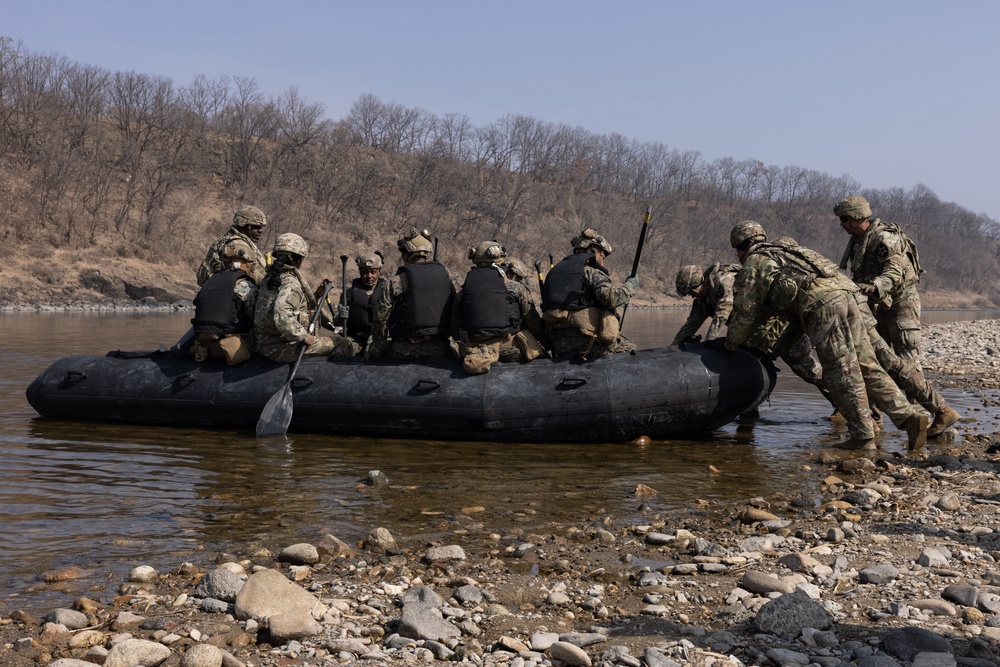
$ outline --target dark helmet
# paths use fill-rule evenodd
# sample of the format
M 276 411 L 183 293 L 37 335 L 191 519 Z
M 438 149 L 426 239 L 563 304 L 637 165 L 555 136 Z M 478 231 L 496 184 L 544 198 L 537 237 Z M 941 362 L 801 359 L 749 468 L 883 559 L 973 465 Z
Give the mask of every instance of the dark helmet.
M 761 225 L 755 221 L 751 220 L 745 220 L 736 225 L 731 232 L 730 239 L 732 247 L 738 249 L 744 249 L 755 243 L 766 241 L 767 237 L 766 233 Z
M 243 227 L 247 226 L 260 227 L 265 227 L 267 223 L 266 217 L 263 211 L 255 206 L 245 205 L 235 212 L 232 224 L 236 227 Z
M 853 219 L 868 219 L 871 215 L 871 208 L 869 203 L 863 196 L 850 196 L 843 199 L 836 204 L 833 211 L 836 216 Z
M 675 288 L 678 295 L 683 297 L 688 295 L 703 282 L 703 272 L 700 267 L 693 265 L 685 265 L 678 271 L 675 281 Z
M 593 247 L 599 248 L 607 255 L 612 254 L 612 247 L 606 239 L 591 228 L 587 228 L 571 240 L 571 244 L 575 250 L 584 250 Z
M 433 253 L 433 244 L 430 239 L 430 232 L 426 230 L 418 230 L 412 227 L 408 232 L 404 233 L 397 242 L 397 246 L 400 252 L 411 254 L 417 254 L 429 256 Z

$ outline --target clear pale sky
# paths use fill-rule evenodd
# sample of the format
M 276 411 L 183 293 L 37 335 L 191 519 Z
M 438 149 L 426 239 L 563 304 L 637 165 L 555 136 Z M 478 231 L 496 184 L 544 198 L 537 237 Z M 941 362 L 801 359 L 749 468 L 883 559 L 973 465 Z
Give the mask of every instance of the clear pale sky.
M 509 113 L 544 120 L 700 152 L 707 158 L 759 159 L 768 165 L 797 166 L 850 177 L 871 188 L 927 186 L 941 198 L 1000 221 L 1000 3 L 995 0 L 882 0 L 819 2 L 796 0 L 666 0 L 599 2 L 595 0 L 397 0 L 308 1 L 222 0 L 0 0 L 0 34 L 21 41 L 29 51 L 56 53 L 82 63 L 169 77 L 178 85 L 188 85 L 196 75 L 254 77 L 263 92 L 277 96 L 294 86 L 308 101 L 323 103 L 328 118 L 341 119 L 362 93 L 438 115 L 462 114 L 480 128 Z

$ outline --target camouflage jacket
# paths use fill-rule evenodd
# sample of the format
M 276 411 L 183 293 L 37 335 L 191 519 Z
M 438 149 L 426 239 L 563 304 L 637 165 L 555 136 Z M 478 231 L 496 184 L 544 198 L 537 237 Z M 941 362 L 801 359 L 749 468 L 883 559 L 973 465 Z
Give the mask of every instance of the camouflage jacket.
M 627 305 L 635 289 L 632 283 L 627 282 L 619 287 L 614 287 L 612 280 L 607 272 L 597 267 L 587 266 L 584 269 L 585 281 L 592 291 L 597 302 L 606 309 L 614 312 L 617 308 Z
M 857 287 L 829 261 L 814 251 L 798 246 L 759 243 L 750 247 L 735 281 L 733 310 L 728 323 L 726 345 L 727 349 L 737 349 L 755 334 L 757 328 L 766 322 L 774 323 L 774 316 L 786 322 L 802 321 L 802 314 L 810 311 L 822 302 L 832 293 L 838 291 L 857 292 Z M 803 256 L 811 259 L 803 261 Z
M 269 271 L 259 287 L 254 312 L 254 332 L 258 347 L 292 345 L 305 341 L 309 333 L 308 328 L 317 304 L 313 292 L 299 271 L 293 267 L 286 265 L 281 271 L 279 283 L 275 288 L 270 285 L 273 270 Z
M 694 298 L 688 318 L 677 333 L 671 344 L 676 345 L 697 332 L 706 319 L 712 318 L 705 336 L 705 340 L 712 340 L 718 338 L 722 327 L 726 324 L 733 309 L 734 285 L 740 266 L 736 264 L 723 264 L 715 263 L 705 273 L 705 286 L 701 294 Z
M 233 240 L 239 240 L 248 244 L 254 250 L 254 268 L 252 276 L 257 283 L 261 282 L 266 272 L 266 259 L 251 239 L 233 226 L 227 233 L 217 239 L 210 247 L 196 274 L 197 284 L 201 286 L 213 275 L 227 268 L 222 256 L 223 248 Z
M 915 285 L 919 278 L 919 260 L 916 254 L 916 249 L 898 226 L 885 223 L 877 218 L 870 220 L 870 226 L 862 237 L 852 236 L 841 264 L 841 269 L 846 269 L 849 261 L 853 280 L 858 283 L 872 283 L 877 290 L 876 302 L 891 296 L 891 301 L 899 301 L 908 287 Z

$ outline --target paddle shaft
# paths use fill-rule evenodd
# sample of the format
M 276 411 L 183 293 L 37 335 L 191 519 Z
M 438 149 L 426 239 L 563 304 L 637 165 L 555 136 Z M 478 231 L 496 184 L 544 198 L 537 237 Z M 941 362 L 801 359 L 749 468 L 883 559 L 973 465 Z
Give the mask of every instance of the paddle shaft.
M 292 384 L 307 347 L 305 339 L 299 343 L 297 359 L 292 367 L 287 381 L 268 401 L 258 421 L 256 431 L 257 436 L 285 434 L 290 423 L 293 409 L 292 392 Z M 323 304 L 328 296 L 333 283 L 325 279 L 323 293 L 317 301 L 316 310 L 311 320 L 307 333 L 312 336 L 322 312 Z
M 345 254 L 340 256 L 342 264 L 342 292 L 341 305 L 347 305 L 347 265 L 348 255 Z M 346 322 L 345 324 L 345 331 L 346 329 Z
M 630 277 L 635 277 L 637 274 L 645 239 L 647 233 L 649 221 L 651 216 L 651 206 L 647 206 L 644 216 L 639 238 L 637 245 Z M 623 306 L 620 324 L 623 323 L 626 312 L 627 314 L 628 303 Z

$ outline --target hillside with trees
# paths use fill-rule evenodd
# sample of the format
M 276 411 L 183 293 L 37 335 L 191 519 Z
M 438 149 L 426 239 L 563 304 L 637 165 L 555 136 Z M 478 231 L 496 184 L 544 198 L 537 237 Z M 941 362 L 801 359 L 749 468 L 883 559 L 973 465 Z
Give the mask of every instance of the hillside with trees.
M 309 102 L 293 86 L 277 98 L 263 94 L 253 78 L 197 78 L 185 86 L 154 74 L 104 70 L 55 54 L 30 52 L 13 39 L 0 38 L 0 250 L 3 275 L 0 303 L 70 303 L 112 298 L 190 299 L 195 292 L 194 272 L 208 245 L 227 228 L 234 209 L 247 202 L 263 208 L 270 222 L 262 247 L 268 250 L 277 234 L 291 230 L 304 236 L 312 247 L 306 273 L 340 276 L 339 255 L 380 248 L 394 264 L 396 238 L 408 227 L 427 228 L 440 242 L 440 257 L 458 280 L 468 266 L 467 247 L 494 238 L 527 264 L 568 254 L 570 237 L 586 226 L 596 227 L 616 248 L 608 264 L 619 281 L 629 269 L 646 205 L 653 211 L 640 271 L 639 303 L 672 303 L 674 275 L 681 264 L 736 261 L 727 238 L 733 224 L 748 218 L 761 222 L 773 237 L 788 235 L 838 261 L 848 240 L 832 214 L 832 205 L 846 194 L 866 195 L 879 218 L 900 223 L 918 245 L 925 271 L 921 285 L 931 305 L 993 306 L 1000 303 L 997 221 L 940 199 L 928 188 L 870 190 L 848 176 L 833 176 L 810 169 L 728 158 L 708 161 L 699 153 L 517 115 L 507 115 L 481 128 L 462 115 L 437 115 L 363 94 L 344 118 L 329 119 L 322 104 Z M 685 128 L 666 129 L 682 137 Z

